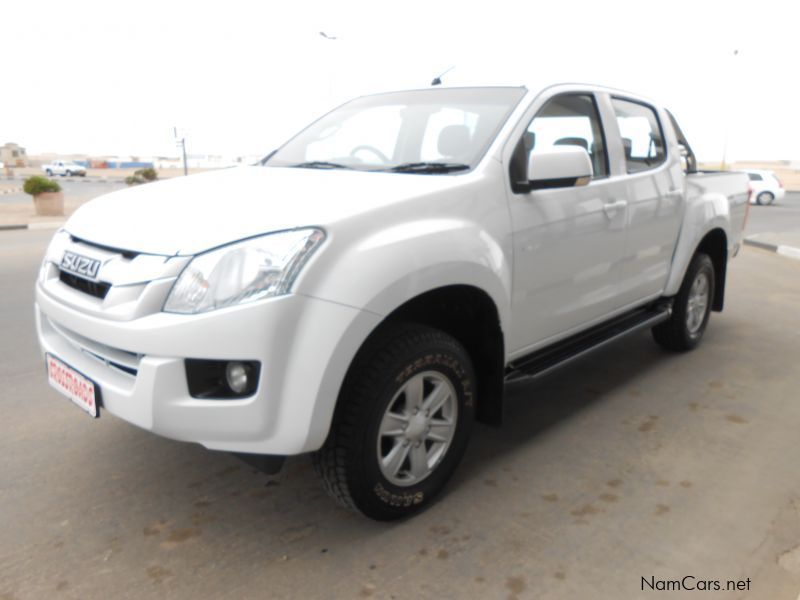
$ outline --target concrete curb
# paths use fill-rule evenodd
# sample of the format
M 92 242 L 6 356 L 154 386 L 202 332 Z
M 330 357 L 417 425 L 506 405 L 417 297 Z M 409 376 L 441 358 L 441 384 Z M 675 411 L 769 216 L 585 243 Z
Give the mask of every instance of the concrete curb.
M 769 243 L 749 238 L 745 238 L 743 241 L 744 244 L 772 252 L 791 258 L 800 259 L 800 249 L 792 246 L 782 245 Z
M 11 230 L 21 230 L 25 229 L 32 230 L 39 230 L 56 229 L 62 226 L 65 222 L 65 220 L 60 221 L 42 222 L 38 222 L 23 224 L 0 224 L 0 231 Z

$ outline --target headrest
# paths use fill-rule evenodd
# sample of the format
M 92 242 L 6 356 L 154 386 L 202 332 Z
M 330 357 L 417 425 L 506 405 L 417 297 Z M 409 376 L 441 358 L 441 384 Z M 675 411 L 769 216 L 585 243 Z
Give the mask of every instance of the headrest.
M 469 128 L 465 125 L 451 125 L 442 129 L 439 135 L 438 144 L 438 152 L 443 156 L 452 157 L 462 155 L 468 147 L 470 143 L 470 133 Z
M 624 149 L 626 159 L 630 159 L 632 154 L 632 140 L 629 138 L 622 138 L 622 141 Z
M 555 146 L 572 145 L 581 147 L 588 152 L 589 148 L 588 141 L 582 138 L 576 137 L 565 137 L 557 140 L 554 144 Z

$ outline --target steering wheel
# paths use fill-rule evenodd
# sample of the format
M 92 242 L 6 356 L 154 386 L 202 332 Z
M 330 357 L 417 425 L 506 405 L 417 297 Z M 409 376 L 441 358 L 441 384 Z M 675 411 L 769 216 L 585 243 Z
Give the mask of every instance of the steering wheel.
M 352 150 L 350 154 L 351 157 L 355 157 L 358 152 L 364 150 L 368 151 L 374 154 L 381 162 L 385 164 L 389 162 L 389 158 L 376 148 L 372 146 L 368 145 L 359 145 Z

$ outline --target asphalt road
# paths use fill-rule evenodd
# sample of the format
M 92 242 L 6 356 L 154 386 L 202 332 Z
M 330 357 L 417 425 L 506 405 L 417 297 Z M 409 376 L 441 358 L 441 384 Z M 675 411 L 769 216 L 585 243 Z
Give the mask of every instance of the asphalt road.
M 635 335 L 545 379 L 508 385 L 507 425 L 500 429 L 477 427 L 467 456 L 442 498 L 421 515 L 402 523 L 375 523 L 336 507 L 323 493 L 306 458 L 293 459 L 276 479 L 255 472 L 229 456 L 160 438 L 106 415 L 95 422 L 47 386 L 33 333 L 32 295 L 35 273 L 49 233 L 38 231 L 0 231 L 0 407 L 0 600 L 55 598 L 563 598 L 620 599 L 661 597 L 796 600 L 800 586 L 800 447 L 798 443 L 800 358 L 800 262 L 747 247 L 730 266 L 726 311 L 714 315 L 703 346 L 691 354 L 670 355 L 657 348 L 646 333 Z M 642 577 L 671 580 L 684 578 L 749 581 L 749 591 L 660 594 L 642 588 Z
M 751 209 L 746 230 L 746 235 L 771 232 L 775 233 L 800 231 L 800 192 L 787 192 L 784 198 L 770 206 L 751 205 Z

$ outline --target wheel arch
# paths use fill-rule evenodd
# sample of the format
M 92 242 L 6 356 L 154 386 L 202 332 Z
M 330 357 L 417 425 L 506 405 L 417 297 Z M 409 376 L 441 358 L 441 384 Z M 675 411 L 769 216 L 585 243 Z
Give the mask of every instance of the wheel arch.
M 476 415 L 478 420 L 488 424 L 499 425 L 502 421 L 502 406 L 505 358 L 505 341 L 498 308 L 494 301 L 486 291 L 471 285 L 449 285 L 425 292 L 405 302 L 386 317 L 381 325 L 403 322 L 411 322 L 426 325 L 443 331 L 457 340 L 463 345 L 471 359 L 476 379 L 478 398 Z

